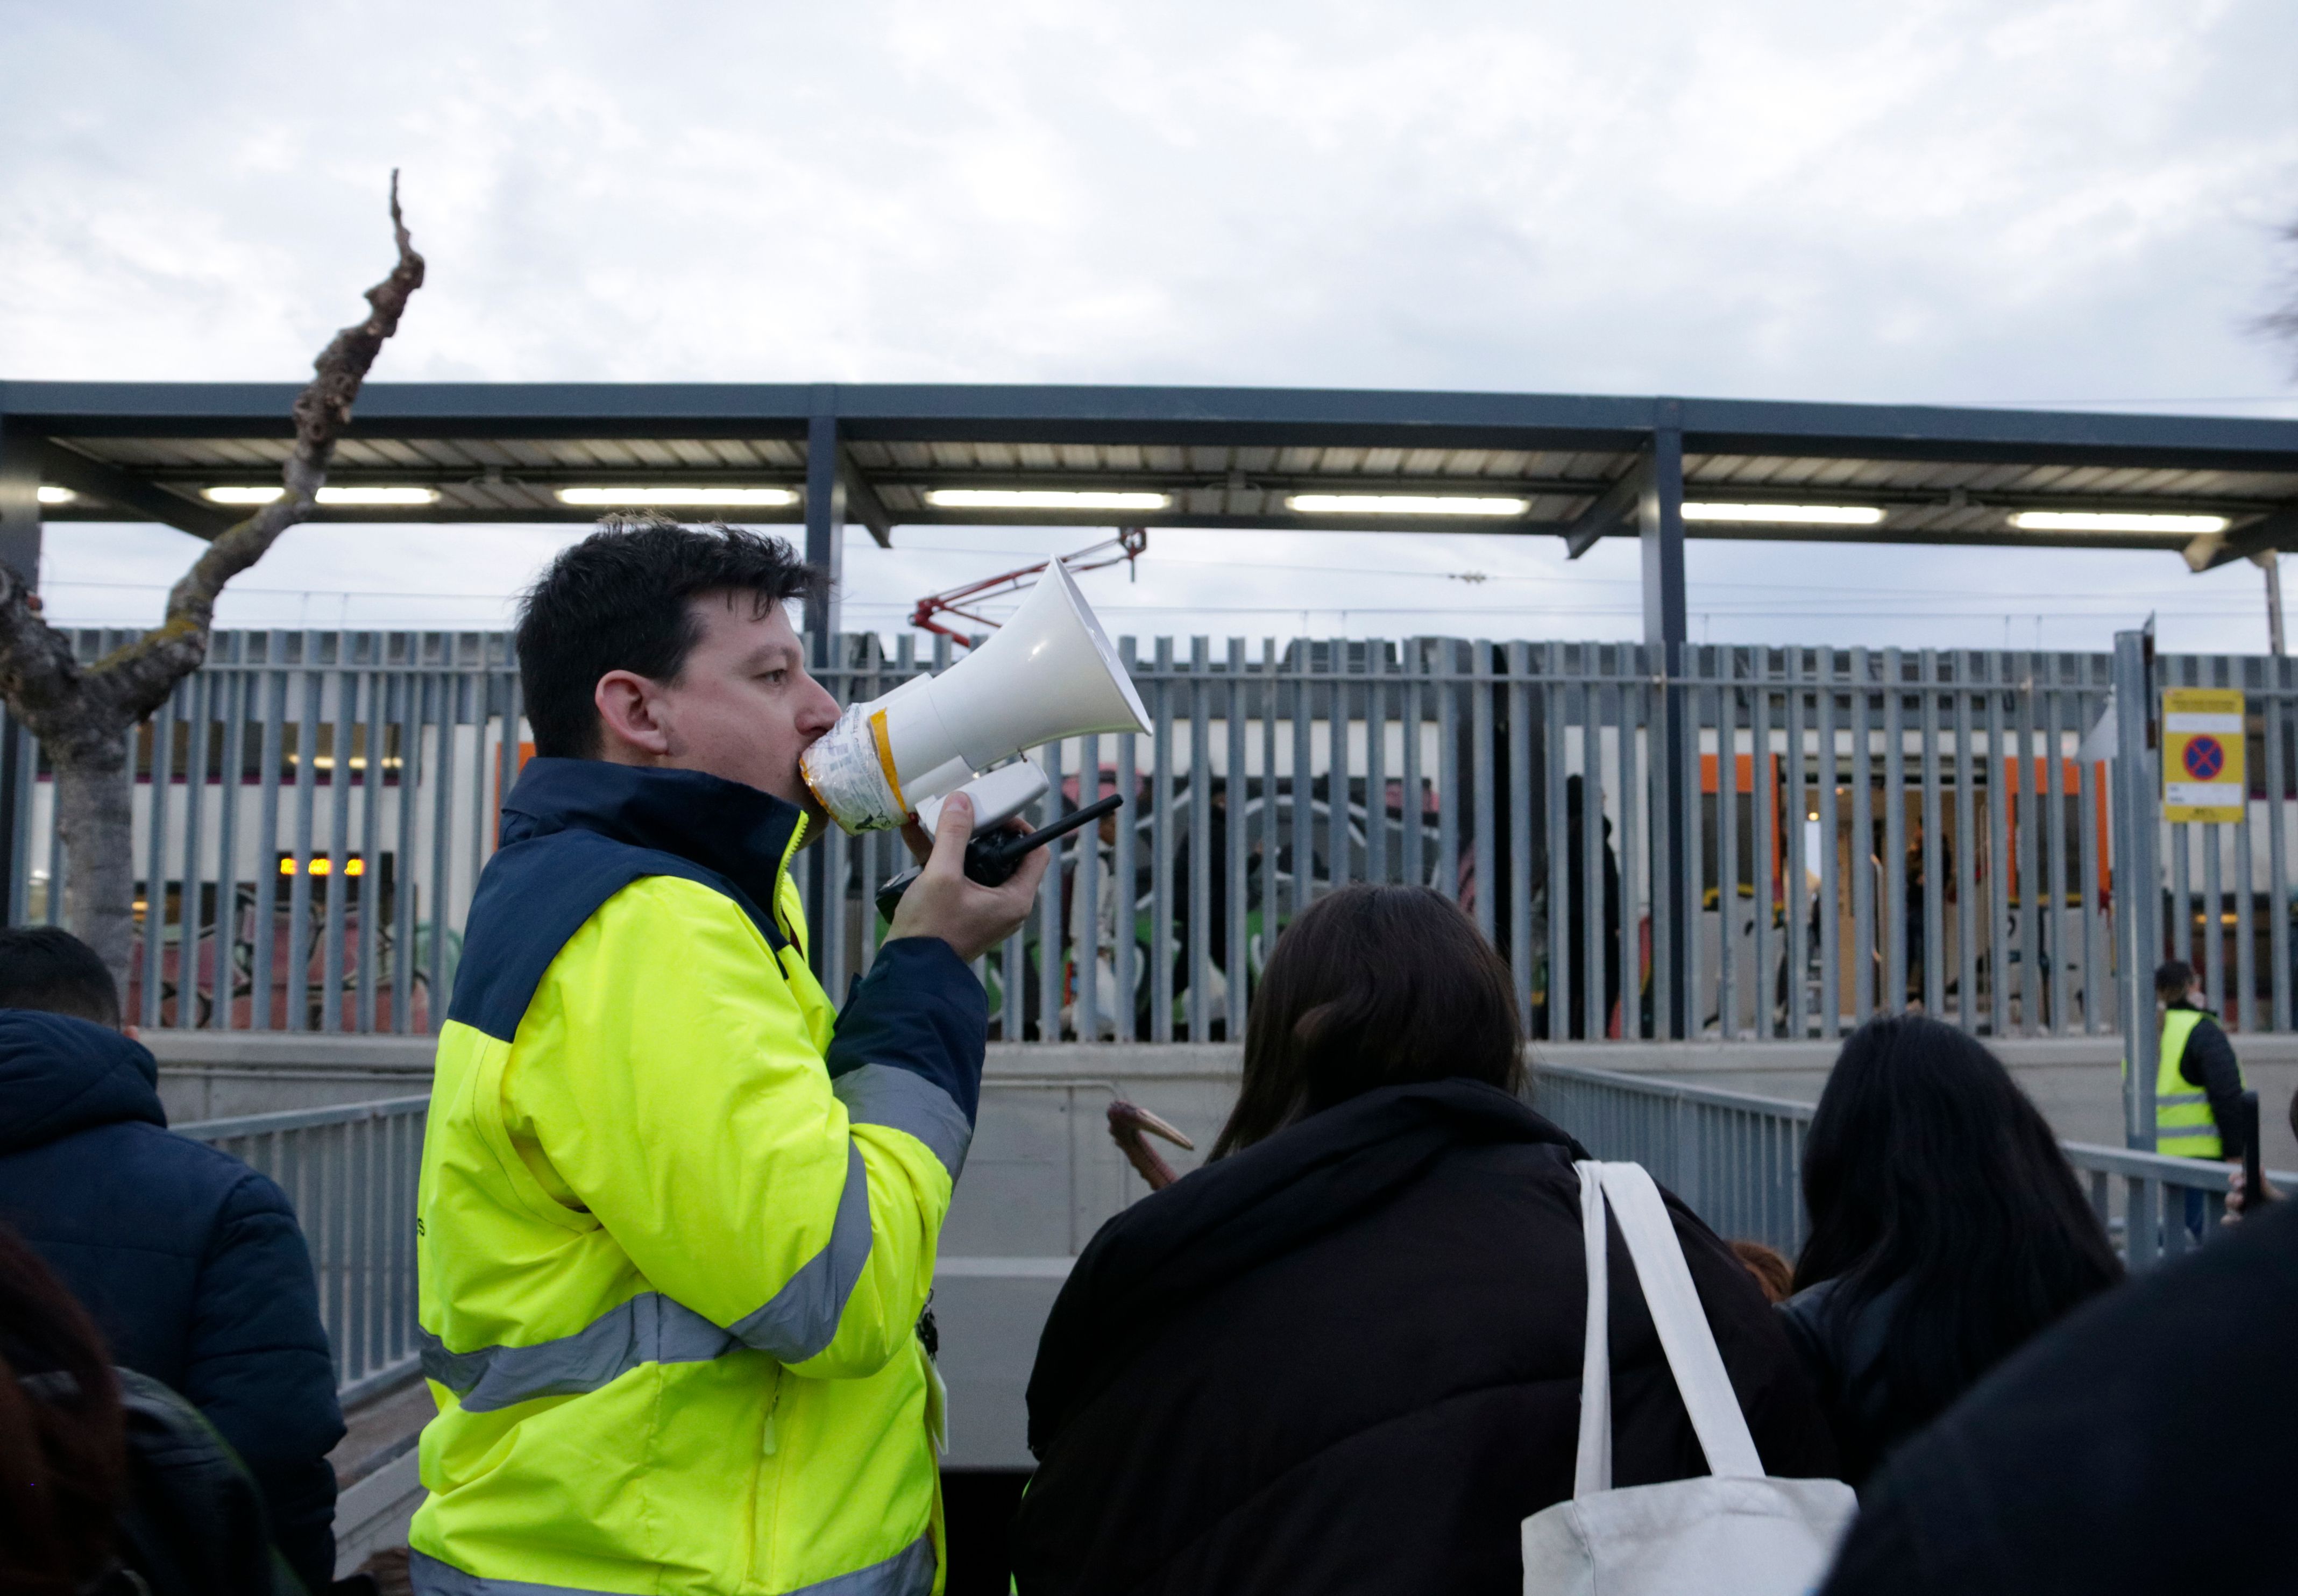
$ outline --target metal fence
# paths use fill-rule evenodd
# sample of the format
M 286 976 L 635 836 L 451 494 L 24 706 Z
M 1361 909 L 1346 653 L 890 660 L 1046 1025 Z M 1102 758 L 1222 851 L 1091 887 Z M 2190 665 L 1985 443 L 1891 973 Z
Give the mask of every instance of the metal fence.
M 2118 1024 L 2112 937 L 2117 818 L 2104 766 L 2081 748 L 2107 701 L 2109 655 L 1701 646 L 1669 677 L 1635 644 L 1201 639 L 1121 645 L 1154 723 L 1149 734 L 1079 738 L 1036 750 L 1065 807 L 1117 790 L 1134 800 L 1118 821 L 1062 844 L 1032 923 L 983 963 L 1001 1038 L 1213 1039 L 1231 1035 L 1277 930 L 1318 895 L 1351 881 L 1421 881 L 1466 905 L 1509 962 L 1530 1034 L 1545 1039 L 1828 1037 L 1908 1002 L 1988 1037 L 2104 1032 Z M 439 1021 L 471 891 L 524 746 L 508 639 L 496 633 L 219 633 L 211 660 L 135 738 L 139 928 L 128 1011 L 145 1027 L 426 1031 Z M 2291 1028 L 2294 792 L 2298 792 L 2298 675 L 2281 659 L 2217 657 L 2159 661 L 2159 683 L 2241 686 L 2249 693 L 2249 816 L 2240 824 L 2161 827 L 2162 950 L 2193 958 L 2230 1029 Z M 901 864 L 896 839 L 829 837 L 802 867 L 817 967 L 834 994 L 867 966 L 881 935 L 873 889 Z M 18 732 L 13 919 L 54 919 L 68 862 L 54 843 L 51 784 Z M 864 636 L 840 638 L 826 684 L 844 700 L 872 697 L 950 657 Z M 89 657 L 117 640 L 87 633 Z
M 1128 822 L 1062 847 L 1034 923 L 985 964 L 1003 1037 L 1207 1040 L 1229 1035 L 1277 929 L 1318 894 L 1352 881 L 1420 881 L 1460 900 L 1509 961 L 1530 1034 L 1561 1039 L 1836 1038 L 1872 1014 L 1914 1005 L 1987 1037 L 2089 1034 L 2114 1030 L 2112 801 L 2104 747 L 2084 745 L 2109 702 L 2109 654 L 1697 647 L 1670 678 L 1641 646 L 1416 640 L 1209 643 L 1123 649 L 1154 721 L 1151 735 L 1078 739 L 1035 751 L 1071 806 L 1113 790 L 1135 798 Z M 2284 660 L 2218 657 L 2161 661 L 2159 682 L 2243 686 L 2250 694 L 2251 801 L 2242 824 L 2162 826 L 2163 950 L 2193 959 L 2231 1029 L 2288 1030 L 2293 990 L 2290 859 L 2298 781 L 2297 681 Z M 880 929 L 864 906 L 895 861 L 891 839 L 832 839 L 824 853 L 822 960 L 835 988 L 866 964 Z M 889 659 L 871 639 L 851 639 L 830 684 L 844 697 L 871 697 L 923 667 L 905 641 Z
M 330 1342 L 341 1397 L 346 1406 L 408 1377 L 418 1362 L 415 1204 L 428 1096 L 423 1096 L 339 1107 L 212 1121 L 178 1127 L 178 1133 L 230 1154 L 277 1181 L 293 1204 L 311 1255 L 318 1287 L 320 1315 Z
M 1535 1104 L 1600 1158 L 1641 1162 L 1724 1237 L 1760 1241 L 1793 1257 L 1808 1232 L 1801 1190 L 1803 1149 L 1814 1108 L 1809 1104 L 1588 1068 L 1547 1064 L 1535 1073 Z M 2078 1143 L 2061 1144 L 2099 1219 L 2134 1272 L 2195 1250 L 2221 1228 L 2233 1165 Z M 2292 1191 L 2294 1177 L 2275 1173 L 2269 1184 Z

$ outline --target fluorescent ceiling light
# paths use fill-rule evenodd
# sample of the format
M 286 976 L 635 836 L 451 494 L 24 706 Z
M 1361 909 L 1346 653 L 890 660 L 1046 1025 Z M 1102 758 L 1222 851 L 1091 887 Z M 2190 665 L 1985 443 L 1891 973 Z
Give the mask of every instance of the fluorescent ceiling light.
M 73 502 L 77 496 L 73 491 L 64 487 L 42 484 L 37 490 L 37 501 L 44 505 L 62 505 Z
M 1335 513 L 1408 517 L 1423 516 L 1512 517 L 1524 514 L 1529 508 L 1529 500 L 1515 497 L 1366 494 L 1300 494 L 1287 497 L 1286 507 L 1294 511 L 1314 514 Z
M 372 505 L 418 505 L 434 503 L 439 496 L 435 490 L 423 487 L 379 487 L 347 486 L 320 488 L 317 495 L 318 502 L 325 504 Z
M 556 494 L 562 502 L 573 506 L 606 507 L 733 507 L 741 506 L 787 507 L 798 502 L 798 493 L 785 488 L 694 485 L 649 486 L 564 487 Z
M 1885 510 L 1872 506 L 1686 502 L 1682 506 L 1683 519 L 1690 521 L 1784 525 L 1872 525 L 1883 521 Z
M 1160 510 L 1170 507 L 1171 496 L 1161 492 L 939 489 L 930 491 L 924 495 L 927 504 L 938 508 L 956 509 Z
M 2224 532 L 2230 524 L 2227 517 L 2201 514 L 2156 514 L 2111 512 L 2021 511 L 2010 517 L 2010 525 L 2023 530 L 2208 533 Z
M 332 505 L 426 505 L 435 501 L 439 494 L 434 490 L 423 487 L 322 486 L 316 496 L 318 503 Z M 229 505 L 258 505 L 274 502 L 284 495 L 285 489 L 277 485 L 253 486 L 213 486 L 203 490 L 203 496 L 212 502 Z

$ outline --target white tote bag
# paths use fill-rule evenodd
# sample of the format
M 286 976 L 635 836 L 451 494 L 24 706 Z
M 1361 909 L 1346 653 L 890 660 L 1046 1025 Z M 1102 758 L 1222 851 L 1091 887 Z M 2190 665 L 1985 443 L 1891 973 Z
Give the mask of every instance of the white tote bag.
M 1856 1510 L 1856 1494 L 1841 1481 L 1767 1478 L 1706 1318 L 1665 1204 L 1649 1174 L 1637 1164 L 1581 1162 L 1579 1171 L 1590 1293 L 1574 1496 L 1524 1520 L 1521 1535 L 1525 1596 L 1798 1596 L 1817 1587 Z M 1709 1476 L 1613 1490 L 1606 1211 L 1608 1195 L 1666 1358 L 1711 1471 Z

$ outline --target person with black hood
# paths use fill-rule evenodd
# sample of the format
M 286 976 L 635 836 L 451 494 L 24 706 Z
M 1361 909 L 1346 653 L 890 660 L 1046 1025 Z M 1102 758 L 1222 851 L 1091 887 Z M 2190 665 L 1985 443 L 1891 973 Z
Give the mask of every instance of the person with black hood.
M 1427 1592 L 1513 1596 L 1521 1589 L 1520 1521 L 1572 1495 L 1587 1297 L 1576 1143 L 1523 1103 L 1522 1030 L 1508 969 L 1459 907 L 1422 887 L 1351 886 L 1317 901 L 1279 939 L 1249 1012 L 1241 1096 L 1206 1165 L 1105 1224 L 1077 1261 L 1048 1320 L 1028 1391 L 1029 1445 L 1040 1462 L 1013 1526 L 1013 1570 L 1020 1596 L 1082 1593 Z M 1768 1473 L 1798 1477 L 1832 1475 L 1834 1449 L 1803 1371 L 1748 1271 L 1697 1218 L 1670 1197 L 1676 1235 Z M 1653 1484 L 1707 1472 L 1616 1228 L 1610 1290 L 1616 1485 Z
M 120 1030 L 116 984 L 91 948 L 54 927 L 0 930 L 0 1220 L 14 1227 L 89 1311 L 118 1365 L 161 1382 L 191 1402 L 239 1455 L 261 1489 L 275 1542 L 301 1581 L 324 1592 L 333 1578 L 335 1480 L 327 1455 L 345 1433 L 311 1263 L 290 1203 L 274 1182 L 227 1154 L 169 1132 L 152 1054 Z

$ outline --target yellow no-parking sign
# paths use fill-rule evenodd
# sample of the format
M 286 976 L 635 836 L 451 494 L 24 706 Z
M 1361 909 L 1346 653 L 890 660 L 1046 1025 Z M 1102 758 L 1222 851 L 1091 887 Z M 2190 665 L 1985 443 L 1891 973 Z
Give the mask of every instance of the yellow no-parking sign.
M 2246 790 L 2244 773 L 2244 694 L 2237 689 L 2168 689 L 2162 693 L 2164 818 L 2172 823 L 2239 823 L 2246 817 Z

